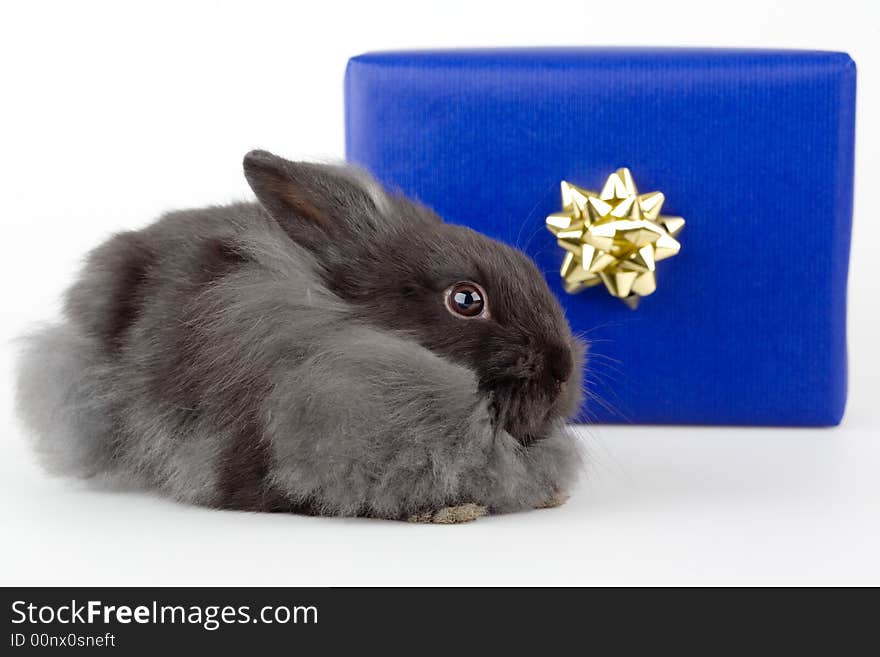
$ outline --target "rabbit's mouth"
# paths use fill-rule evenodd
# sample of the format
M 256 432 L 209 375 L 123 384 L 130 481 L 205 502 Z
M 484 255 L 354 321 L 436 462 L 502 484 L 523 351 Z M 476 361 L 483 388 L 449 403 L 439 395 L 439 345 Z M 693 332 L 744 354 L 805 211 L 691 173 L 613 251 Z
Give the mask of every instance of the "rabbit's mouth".
M 582 369 L 586 344 L 572 337 L 568 348 L 532 350 L 519 358 L 512 364 L 504 364 L 482 372 L 481 389 L 487 395 L 494 425 L 507 431 L 523 446 L 527 447 L 539 442 L 553 433 L 555 428 L 577 412 L 581 399 Z
M 541 391 L 523 383 L 519 385 L 511 385 L 494 389 L 489 395 L 489 408 L 495 426 L 501 427 L 514 437 L 522 446 L 527 447 L 536 443 L 549 435 L 555 418 L 551 416 L 552 399 L 548 399 Z

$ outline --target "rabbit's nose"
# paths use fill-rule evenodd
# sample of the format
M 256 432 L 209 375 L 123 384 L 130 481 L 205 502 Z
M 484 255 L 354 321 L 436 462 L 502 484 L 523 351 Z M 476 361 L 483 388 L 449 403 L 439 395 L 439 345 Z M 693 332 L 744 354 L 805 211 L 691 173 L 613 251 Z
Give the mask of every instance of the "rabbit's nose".
M 545 369 L 547 377 L 554 386 L 558 387 L 568 380 L 572 374 L 573 362 L 571 351 L 567 346 L 550 345 L 545 352 Z

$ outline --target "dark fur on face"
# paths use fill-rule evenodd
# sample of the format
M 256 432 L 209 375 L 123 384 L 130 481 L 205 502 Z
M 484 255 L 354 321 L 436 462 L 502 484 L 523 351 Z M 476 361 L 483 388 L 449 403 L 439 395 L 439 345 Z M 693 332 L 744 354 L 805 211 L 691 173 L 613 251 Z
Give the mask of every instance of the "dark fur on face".
M 572 336 L 560 306 L 532 261 L 520 252 L 465 227 L 443 222 L 435 213 L 400 196 L 385 196 L 379 201 L 354 191 L 355 204 L 325 204 L 323 211 L 335 216 L 314 221 L 317 203 L 301 192 L 282 196 L 293 204 L 283 208 L 276 199 L 264 205 L 273 208 L 294 240 L 312 249 L 319 257 L 328 286 L 341 297 L 354 303 L 365 322 L 405 332 L 425 347 L 472 369 L 478 374 L 481 390 L 489 397 L 497 422 L 525 445 L 545 436 L 553 422 L 570 417 L 579 406 L 585 345 Z M 459 281 L 475 281 L 487 292 L 490 317 L 463 321 L 445 308 L 444 291 Z M 254 168 L 250 180 L 257 190 L 261 185 L 254 179 L 265 175 L 276 194 L 283 172 L 276 171 L 277 163 L 259 161 L 263 169 Z M 353 196 L 339 190 L 335 197 Z M 306 204 L 305 210 L 299 209 L 299 200 Z
M 398 221 L 420 222 L 412 235 L 374 246 L 368 245 L 327 278 L 331 288 L 345 298 L 355 302 L 365 320 L 410 333 L 422 345 L 478 372 L 481 390 L 490 397 L 498 422 L 524 444 L 541 437 L 551 421 L 572 413 L 572 392 L 579 389 L 583 350 L 572 338 L 559 306 L 530 260 L 517 251 L 496 245 L 487 248 L 488 239 L 464 227 L 422 218 L 423 212 L 397 202 Z M 444 291 L 458 281 L 475 281 L 486 291 L 490 317 L 463 321 L 445 308 Z

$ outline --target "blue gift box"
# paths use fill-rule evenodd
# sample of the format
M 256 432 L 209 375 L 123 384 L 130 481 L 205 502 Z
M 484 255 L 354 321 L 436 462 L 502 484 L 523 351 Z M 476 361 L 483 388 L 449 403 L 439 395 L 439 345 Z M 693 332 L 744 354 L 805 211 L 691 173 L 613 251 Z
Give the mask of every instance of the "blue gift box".
M 369 168 L 381 181 L 422 201 L 450 221 L 463 224 L 520 247 L 537 261 L 576 331 L 585 332 L 592 345 L 586 376 L 592 395 L 585 416 L 603 422 L 792 425 L 835 425 L 842 419 L 846 397 L 846 289 L 851 226 L 856 70 L 848 54 L 831 52 L 652 49 L 519 49 L 372 53 L 351 58 L 346 73 L 346 145 L 348 158 Z M 661 190 L 666 197 L 663 213 L 686 217 L 680 255 L 657 265 L 658 290 L 633 310 L 598 287 L 571 296 L 563 290 L 558 271 L 564 253 L 544 226 L 545 216 L 560 210 L 559 181 L 566 180 L 589 189 L 599 189 L 609 175 L 622 166 L 630 168 L 641 192 Z

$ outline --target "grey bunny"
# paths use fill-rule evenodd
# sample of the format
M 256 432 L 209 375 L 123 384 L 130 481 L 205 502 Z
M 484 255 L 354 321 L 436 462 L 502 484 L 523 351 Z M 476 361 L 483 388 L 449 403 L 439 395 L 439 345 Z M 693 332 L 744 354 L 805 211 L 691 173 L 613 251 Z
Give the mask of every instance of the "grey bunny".
M 159 491 L 181 501 L 218 508 L 448 522 L 559 503 L 582 469 L 577 439 L 564 426 L 580 404 L 584 344 L 572 336 L 559 305 L 532 262 L 520 252 L 463 227 L 445 223 L 430 210 L 384 190 L 364 172 L 350 167 L 290 162 L 261 150 L 246 155 L 243 170 L 259 202 L 169 213 L 145 229 L 118 234 L 92 252 L 80 277 L 65 296 L 65 321 L 28 336 L 19 365 L 18 408 L 50 468 L 70 475 L 107 477 Z

